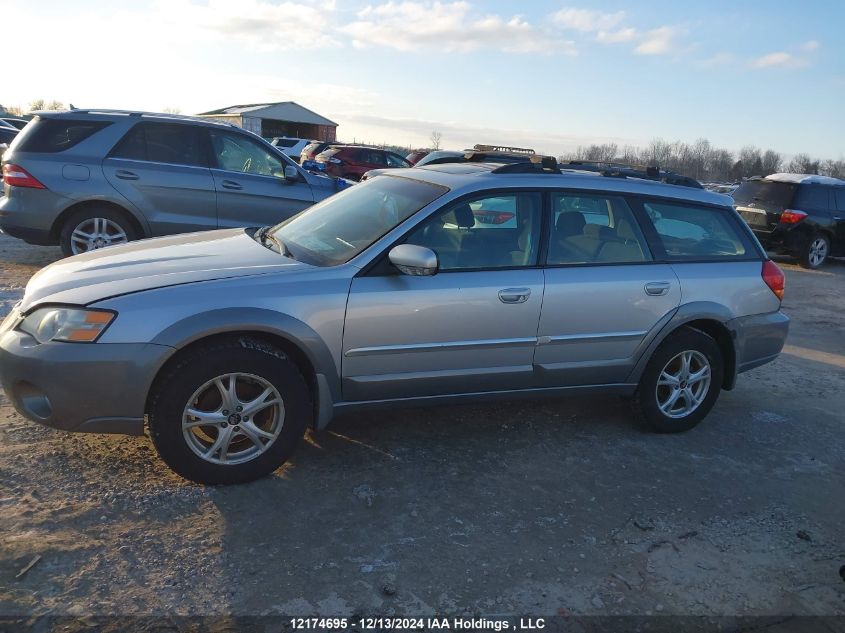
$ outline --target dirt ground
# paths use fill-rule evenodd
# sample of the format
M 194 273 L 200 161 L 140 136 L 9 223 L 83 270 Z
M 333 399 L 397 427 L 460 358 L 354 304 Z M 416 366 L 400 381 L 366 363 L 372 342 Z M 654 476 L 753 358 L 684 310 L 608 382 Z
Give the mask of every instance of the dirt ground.
M 65 434 L 24 421 L 0 394 L 0 616 L 151 614 L 557 614 L 845 615 L 845 502 L 845 264 L 834 262 L 814 273 L 785 262 L 788 284 L 784 309 L 793 320 L 788 346 L 778 361 L 741 376 L 736 391 L 724 392 L 707 420 L 688 434 L 658 437 L 635 428 L 623 401 L 612 398 L 579 398 L 541 402 L 375 412 L 337 419 L 327 432 L 311 435 L 290 464 L 270 478 L 241 487 L 205 488 L 180 481 L 158 460 L 148 438 Z M 29 276 L 60 255 L 56 249 L 32 247 L 0 235 L 0 316 L 19 298 Z

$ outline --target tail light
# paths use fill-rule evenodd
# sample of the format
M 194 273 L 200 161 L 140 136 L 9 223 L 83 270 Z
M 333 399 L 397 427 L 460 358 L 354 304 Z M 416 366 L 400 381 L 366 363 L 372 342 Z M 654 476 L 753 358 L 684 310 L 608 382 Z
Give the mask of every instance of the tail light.
M 799 210 L 795 210 L 787 209 L 783 211 L 780 217 L 780 224 L 795 224 L 806 218 L 808 214 Z
M 785 285 L 785 277 L 783 272 L 775 263 L 770 260 L 766 260 L 763 264 L 761 275 L 764 282 L 779 299 L 783 300 Z
M 23 168 L 15 164 L 8 163 L 3 166 L 2 171 L 4 184 L 11 186 L 31 188 L 42 189 L 46 187 Z
M 473 213 L 481 223 L 498 225 L 503 224 L 514 218 L 514 214 L 509 212 L 499 212 L 477 211 Z

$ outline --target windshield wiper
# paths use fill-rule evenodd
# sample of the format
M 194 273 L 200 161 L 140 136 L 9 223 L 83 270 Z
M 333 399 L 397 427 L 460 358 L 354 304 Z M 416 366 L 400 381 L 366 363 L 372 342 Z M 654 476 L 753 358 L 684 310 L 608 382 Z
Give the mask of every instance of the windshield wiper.
M 267 226 L 260 228 L 256 235 L 259 243 L 268 248 L 272 249 L 270 242 L 277 245 L 281 255 L 291 259 L 295 259 L 289 250 L 283 242 L 274 236 L 269 234 L 269 230 L 273 227 Z

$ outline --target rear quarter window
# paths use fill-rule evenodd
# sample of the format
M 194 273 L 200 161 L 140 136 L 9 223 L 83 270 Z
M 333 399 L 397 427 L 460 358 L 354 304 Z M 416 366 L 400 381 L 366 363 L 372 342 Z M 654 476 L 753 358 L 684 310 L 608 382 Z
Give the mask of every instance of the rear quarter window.
M 830 203 L 830 187 L 820 184 L 800 184 L 798 188 L 792 205 L 797 209 L 802 210 L 825 210 L 829 209 Z
M 657 242 L 657 250 L 663 249 L 666 260 L 677 261 L 705 261 L 727 259 L 744 259 L 755 258 L 759 256 L 742 226 L 731 210 L 718 208 L 659 201 L 645 201 L 642 206 L 653 228 Z
M 97 132 L 112 123 L 108 121 L 98 121 L 46 118 L 36 118 L 22 133 L 15 151 L 23 152 L 56 153 L 68 150 L 90 137 Z

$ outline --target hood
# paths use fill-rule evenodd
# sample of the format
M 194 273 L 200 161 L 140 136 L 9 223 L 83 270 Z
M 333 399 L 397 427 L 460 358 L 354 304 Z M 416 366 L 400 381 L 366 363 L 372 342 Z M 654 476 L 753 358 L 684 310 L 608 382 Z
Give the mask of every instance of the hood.
M 29 282 L 20 308 L 24 311 L 38 303 L 46 302 L 84 305 L 104 298 L 173 285 L 282 271 L 310 269 L 308 265 L 287 258 L 259 244 L 243 229 L 226 229 L 199 233 L 184 234 L 135 242 L 125 245 L 110 247 L 61 260 L 39 271 Z

